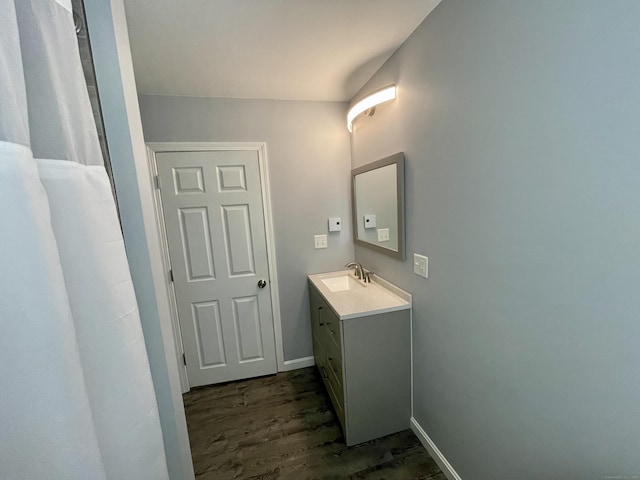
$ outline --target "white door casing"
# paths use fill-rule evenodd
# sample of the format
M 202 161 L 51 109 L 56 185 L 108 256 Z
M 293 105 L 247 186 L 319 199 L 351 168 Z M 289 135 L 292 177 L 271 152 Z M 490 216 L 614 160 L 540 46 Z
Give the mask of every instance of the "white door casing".
M 177 145 L 151 146 L 159 178 L 163 218 L 168 240 L 167 245 L 173 273 L 176 304 L 190 387 L 274 373 L 282 358 L 277 295 L 272 309 L 272 287 L 269 283 L 269 253 L 270 228 L 265 228 L 265 217 L 268 213 L 268 198 L 263 197 L 266 173 L 260 157 L 265 145 L 229 148 L 219 145 Z M 267 284 L 259 288 L 258 281 L 264 279 Z M 271 280 L 275 277 L 272 264 Z

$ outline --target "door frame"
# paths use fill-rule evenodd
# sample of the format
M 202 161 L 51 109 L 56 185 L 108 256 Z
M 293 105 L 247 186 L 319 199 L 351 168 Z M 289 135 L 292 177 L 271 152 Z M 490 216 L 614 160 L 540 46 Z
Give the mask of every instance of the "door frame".
M 149 181 L 152 187 L 158 237 L 161 244 L 165 284 L 169 301 L 172 327 L 176 348 L 176 360 L 180 377 L 180 382 L 183 394 L 190 390 L 189 386 L 186 367 L 183 361 L 184 349 L 182 341 L 182 335 L 178 318 L 177 305 L 174 285 L 170 277 L 171 266 L 168 247 L 166 231 L 159 188 L 156 179 L 158 174 L 156 154 L 166 152 L 219 151 L 248 151 L 257 152 L 262 195 L 262 202 L 264 217 L 272 312 L 274 331 L 277 367 L 278 372 L 285 370 L 281 317 L 280 311 L 275 242 L 268 171 L 267 148 L 265 142 L 146 142 L 149 170 Z

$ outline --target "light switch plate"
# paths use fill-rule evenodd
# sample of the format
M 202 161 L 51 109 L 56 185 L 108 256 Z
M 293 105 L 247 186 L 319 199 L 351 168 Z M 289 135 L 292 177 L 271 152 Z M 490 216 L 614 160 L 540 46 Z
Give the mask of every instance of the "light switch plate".
M 414 273 L 419 276 L 426 278 L 428 278 L 428 257 L 417 254 L 414 253 Z
M 320 249 L 327 248 L 328 244 L 327 239 L 327 235 L 325 234 L 321 234 L 323 235 L 314 235 L 314 248 L 316 249 Z
M 389 228 L 382 228 L 377 230 L 377 235 L 379 243 L 380 242 L 385 242 L 390 240 L 390 237 Z
M 332 232 L 341 231 L 341 221 L 340 217 L 330 217 L 328 220 L 329 231 Z
M 376 226 L 376 214 L 367 214 L 365 215 L 364 216 L 364 228 L 366 229 L 375 228 Z

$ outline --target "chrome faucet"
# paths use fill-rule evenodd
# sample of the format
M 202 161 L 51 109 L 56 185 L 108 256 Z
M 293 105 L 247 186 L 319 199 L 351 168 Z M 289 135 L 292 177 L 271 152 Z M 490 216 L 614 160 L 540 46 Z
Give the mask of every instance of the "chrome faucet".
M 345 265 L 346 268 L 354 268 L 354 275 L 359 279 L 365 279 L 364 269 L 360 263 L 353 261 L 355 262 L 350 262 Z

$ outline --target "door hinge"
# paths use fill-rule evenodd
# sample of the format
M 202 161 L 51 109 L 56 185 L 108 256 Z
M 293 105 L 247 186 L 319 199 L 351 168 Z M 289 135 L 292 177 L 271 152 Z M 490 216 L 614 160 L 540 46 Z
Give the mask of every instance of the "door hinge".
M 170 282 L 174 282 L 174 277 L 172 269 L 170 269 L 169 272 L 169 276 Z
M 157 176 L 156 174 L 154 178 L 155 184 L 155 188 L 159 190 L 160 190 L 160 182 L 158 174 Z
M 187 363 L 186 360 L 186 356 L 184 352 L 182 356 L 183 360 L 183 363 L 186 367 Z

